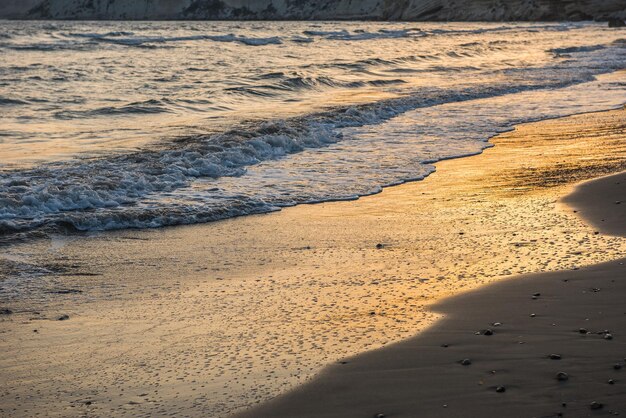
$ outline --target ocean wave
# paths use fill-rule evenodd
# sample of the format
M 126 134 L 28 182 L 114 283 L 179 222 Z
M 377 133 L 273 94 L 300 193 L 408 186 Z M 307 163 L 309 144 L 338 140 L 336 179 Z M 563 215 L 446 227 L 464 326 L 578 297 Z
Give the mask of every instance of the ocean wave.
M 30 103 L 28 102 L 20 99 L 4 97 L 0 96 L 0 106 L 21 105 L 26 105 Z
M 168 48 L 171 44 L 181 42 L 204 41 L 234 43 L 250 46 L 280 45 L 284 42 L 279 36 L 265 37 L 250 37 L 232 34 L 216 35 L 197 35 L 170 37 L 166 36 L 144 36 L 136 35 L 132 32 L 116 31 L 103 33 L 64 33 L 62 38 L 55 39 L 51 41 L 40 41 L 29 43 L 15 43 L 8 41 L 0 43 L 0 48 L 6 48 L 18 51 L 47 51 L 70 50 L 90 50 L 102 43 L 128 47 L 145 48 Z M 293 42 L 307 42 L 302 39 Z
M 296 91 L 313 89 L 334 88 L 345 88 L 343 89 L 357 88 L 365 86 L 374 86 L 379 87 L 403 84 L 407 81 L 398 78 L 388 79 L 353 80 L 351 81 L 339 80 L 324 76 L 304 75 L 289 75 L 281 72 L 275 73 L 264 74 L 258 77 L 259 80 L 270 80 L 275 81 L 275 84 L 264 84 L 241 86 L 226 88 L 227 92 L 245 95 L 264 96 L 280 95 L 286 91 Z
M 145 101 L 129 103 L 119 106 L 109 106 L 86 110 L 65 110 L 54 113 L 54 117 L 63 120 L 90 117 L 124 115 L 141 114 L 149 114 L 168 113 L 172 112 L 168 107 L 168 100 L 159 100 L 151 99 Z
M 94 43 L 72 42 L 54 41 L 52 42 L 37 42 L 29 44 L 16 44 L 8 43 L 0 44 L 0 48 L 5 48 L 17 51 L 40 51 L 44 52 L 49 51 L 74 50 L 77 51 L 91 49 Z
M 321 37 L 328 40 L 353 41 L 358 41 L 378 39 L 403 38 L 417 36 L 425 36 L 421 30 L 413 28 L 407 29 L 391 30 L 381 29 L 376 32 L 368 32 L 364 30 L 357 30 L 352 33 L 346 30 L 334 31 L 322 31 L 308 30 L 303 32 L 304 35 L 316 37 Z
M 503 49 L 504 42 L 490 42 L 485 44 L 478 42 L 474 42 L 459 45 L 463 49 L 447 51 L 438 51 L 427 54 L 417 54 L 400 56 L 388 59 L 379 58 L 379 57 L 366 58 L 349 62 L 339 60 L 318 64 L 311 64 L 303 66 L 303 68 L 344 68 L 359 71 L 364 71 L 369 67 L 387 67 L 389 71 L 396 71 L 401 72 L 405 70 L 408 72 L 419 72 L 423 70 L 412 68 L 401 69 L 395 68 L 395 66 L 420 62 L 429 62 L 445 60 L 451 71 L 456 67 L 451 67 L 449 58 L 458 58 L 477 57 L 483 55 L 487 55 Z M 444 70 L 446 67 L 441 67 L 436 70 Z M 593 52 L 594 49 L 588 50 Z M 432 66 L 429 70 L 433 70 Z
M 592 45 L 588 46 L 572 47 L 555 48 L 548 51 L 555 54 L 567 54 L 585 52 L 591 52 L 600 50 L 606 47 L 603 45 Z
M 477 35 L 489 33 L 506 32 L 527 32 L 548 31 L 565 32 L 580 27 L 579 23 L 567 22 L 569 23 L 561 23 L 546 25 L 522 25 L 518 24 L 512 25 L 504 25 L 495 27 L 491 27 L 472 29 L 442 29 L 424 30 L 425 34 L 430 36 L 435 35 L 466 35 L 470 34 Z
M 248 37 L 240 35 L 231 34 L 217 35 L 197 35 L 172 37 L 162 36 L 136 36 L 131 32 L 108 32 L 103 34 L 93 33 L 70 33 L 68 36 L 89 38 L 100 42 L 104 42 L 128 46 L 142 46 L 148 44 L 166 44 L 172 42 L 199 41 L 205 40 L 217 42 L 234 42 L 251 46 L 261 46 L 273 44 L 282 44 L 281 38 L 277 36 L 269 37 Z
M 67 36 L 76 37 L 97 39 L 111 37 L 134 36 L 135 34 L 134 32 L 126 31 L 111 31 L 103 33 L 85 33 L 71 32 L 67 34 Z
M 310 43 L 314 42 L 314 39 L 310 37 L 295 36 L 291 38 L 290 39 L 291 42 L 300 43 Z
M 565 45 L 560 34 L 526 36 L 529 25 L 508 25 L 497 30 L 515 30 L 511 35 L 469 36 L 456 39 L 422 39 L 434 26 L 455 37 L 454 25 L 425 25 L 426 29 L 386 29 L 354 30 L 354 24 L 344 25 L 351 30 L 304 31 L 310 24 L 259 27 L 199 24 L 193 33 L 169 23 L 109 24 L 57 23 L 63 32 L 43 33 L 35 31 L 16 38 L 16 42 L 36 44 L 46 39 L 105 52 L 101 54 L 25 54 L 23 64 L 3 67 L 3 96 L 11 127 L 9 146 L 35 137 L 21 128 L 33 121 L 48 121 L 55 129 L 71 123 L 51 119 L 69 120 L 79 134 L 45 131 L 47 147 L 58 138 L 73 146 L 88 136 L 85 158 L 21 167 L 29 168 L 0 170 L 0 235 L 47 230 L 98 230 L 153 227 L 200 222 L 274 210 L 294 204 L 349 199 L 380 191 L 381 187 L 422 178 L 432 172 L 432 162 L 479 152 L 486 146 L 487 133 L 536 116 L 552 116 L 592 108 L 591 101 L 600 102 L 612 87 L 611 100 L 623 89 L 623 84 L 603 85 L 604 90 L 581 90 L 566 98 L 557 89 L 593 80 L 593 75 L 623 68 L 626 57 L 624 45 L 595 25 L 589 32 L 577 31 Z M 213 32 L 227 33 L 236 30 L 243 34 L 277 34 L 269 38 L 252 37 L 254 45 L 286 43 L 275 51 L 248 48 L 241 35 L 217 35 L 220 42 L 236 42 L 215 52 Z M 404 38 L 388 49 L 342 41 L 371 36 Z M 497 97 L 541 89 L 532 108 L 516 101 L 527 97 L 511 96 L 498 102 Z M 307 48 L 292 43 L 297 36 L 320 44 L 319 53 L 311 54 Z M 157 138 L 149 148 L 129 153 L 128 147 L 149 136 Z M 145 51 L 129 54 L 125 48 L 180 48 L 163 54 Z M 356 106 L 348 103 L 388 96 L 390 92 L 394 98 Z M 527 46 L 515 59 L 516 46 L 536 41 L 537 45 Z M 570 56 L 564 59 L 550 50 L 557 45 Z M 355 95 L 333 94 L 339 89 L 358 89 Z M 605 48 L 579 46 L 606 40 Z M 62 80 L 81 79 L 75 90 Z M 504 107 L 484 107 L 481 97 Z M 445 118 L 437 109 L 455 107 Z M 30 106 L 19 106 L 10 100 L 26 100 Z M 104 156 L 101 149 L 124 150 Z M 547 112 L 535 110 L 546 103 L 552 106 Z M 27 63 L 40 62 L 54 65 L 38 67 Z M 321 29 L 345 24 L 319 24 Z M 173 139 L 172 132 L 189 132 Z M 114 83 L 120 90 L 107 91 Z M 496 51 L 505 46 L 506 55 Z
M 292 119 L 264 122 L 255 127 L 245 126 L 215 135 L 187 137 L 173 143 L 170 149 L 139 152 L 127 155 L 46 165 L 30 170 L 0 172 L 0 224 L 5 231 L 20 231 L 44 226 L 65 228 L 69 225 L 79 230 L 101 230 L 132 227 L 149 227 L 198 222 L 272 210 L 285 205 L 300 203 L 297 195 L 285 200 L 278 199 L 270 200 L 236 194 L 219 197 L 219 205 L 206 206 L 206 197 L 195 204 L 189 204 L 189 198 L 194 196 L 191 187 L 199 181 L 209 182 L 219 189 L 220 183 L 215 179 L 244 176 L 248 168 L 264 161 L 275 160 L 310 149 L 330 146 L 344 139 L 342 129 L 381 123 L 410 110 L 536 89 L 554 88 L 593 79 L 592 75 L 561 74 L 553 79 L 538 76 L 535 81 L 524 85 L 501 85 L 450 91 L 433 88 L 412 96 L 386 100 L 366 105 L 348 107 Z M 186 201 L 176 204 L 175 195 L 183 190 Z M 351 196 L 332 195 L 327 198 L 351 198 Z
M 224 34 L 199 34 L 180 36 L 172 36 L 142 35 L 135 31 L 119 30 L 112 30 L 101 32 L 80 32 L 76 31 L 62 32 L 52 32 L 47 35 L 53 39 L 48 41 L 35 40 L 30 43 L 15 42 L 14 37 L 8 34 L 1 38 L 0 47 L 21 51 L 91 50 L 99 44 L 105 43 L 121 46 L 141 48 L 169 48 L 171 44 L 196 41 L 229 42 L 249 46 L 258 46 L 279 45 L 285 42 L 296 43 L 309 43 L 314 42 L 316 38 L 329 41 L 360 41 L 402 38 L 417 38 L 431 36 L 449 36 L 473 34 L 482 34 L 490 32 L 505 32 L 509 31 L 530 32 L 534 30 L 551 31 L 567 31 L 577 27 L 574 23 L 549 25 L 505 25 L 501 26 L 475 29 L 426 29 L 416 28 L 382 29 L 375 31 L 369 31 L 362 29 L 349 30 L 345 29 L 331 30 L 303 30 L 300 35 L 296 34 L 281 36 L 258 37 L 232 33 Z

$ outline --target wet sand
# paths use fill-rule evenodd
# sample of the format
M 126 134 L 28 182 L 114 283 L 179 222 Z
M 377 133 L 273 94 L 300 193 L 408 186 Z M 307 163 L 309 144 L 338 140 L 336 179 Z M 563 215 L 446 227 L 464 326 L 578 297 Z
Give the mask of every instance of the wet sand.
M 413 339 L 352 358 L 328 368 L 314 382 L 238 417 L 501 417 L 537 417 L 622 415 L 626 413 L 626 264 L 625 259 L 569 271 L 520 276 L 436 304 L 432 309 L 444 315 L 444 319 Z M 592 224 L 601 225 L 607 233 L 626 236 L 626 223 L 617 221 L 625 218 L 626 206 L 617 203 L 626 195 L 626 172 L 583 184 L 565 201 L 573 203 Z
M 310 379 L 329 363 L 412 337 L 442 316 L 430 307 L 444 298 L 521 274 L 573 269 L 618 259 L 626 253 L 626 241 L 621 237 L 598 233 L 558 200 L 579 182 L 626 169 L 626 144 L 623 127 L 626 113 L 623 109 L 524 125 L 493 139 L 495 147 L 478 156 L 437 163 L 437 172 L 423 181 L 397 186 L 357 201 L 298 206 L 275 213 L 187 227 L 56 237 L 6 248 L 0 259 L 0 307 L 14 312 L 0 317 L 0 414 L 12 416 L 224 416 L 281 394 Z

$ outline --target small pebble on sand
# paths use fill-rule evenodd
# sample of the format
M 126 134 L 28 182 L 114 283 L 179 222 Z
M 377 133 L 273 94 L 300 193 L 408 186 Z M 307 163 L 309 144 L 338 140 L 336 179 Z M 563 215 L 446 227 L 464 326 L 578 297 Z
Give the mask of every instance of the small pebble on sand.
M 590 407 L 592 410 L 596 410 L 601 409 L 605 406 L 603 404 L 595 401 L 593 401 L 590 403 Z
M 567 373 L 563 372 L 558 372 L 556 375 L 556 379 L 559 381 L 566 381 L 569 379 L 569 375 Z

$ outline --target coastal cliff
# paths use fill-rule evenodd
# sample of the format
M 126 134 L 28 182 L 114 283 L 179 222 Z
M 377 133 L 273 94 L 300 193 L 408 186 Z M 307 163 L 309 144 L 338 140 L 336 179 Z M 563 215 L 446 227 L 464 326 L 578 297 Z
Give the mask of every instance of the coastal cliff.
M 376 20 L 494 21 L 527 20 L 605 20 L 609 18 L 626 18 L 626 2 L 622 0 L 144 0 L 6 0 L 0 7 L 0 18 L 29 19 L 137 19 L 179 19 L 183 20 L 204 19 L 235 20 L 345 20 L 357 19 Z

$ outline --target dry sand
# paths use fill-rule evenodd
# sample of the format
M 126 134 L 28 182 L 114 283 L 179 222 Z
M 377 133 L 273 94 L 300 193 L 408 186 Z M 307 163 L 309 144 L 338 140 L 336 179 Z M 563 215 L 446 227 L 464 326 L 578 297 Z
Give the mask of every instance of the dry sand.
M 0 416 L 224 416 L 249 405 L 266 400 L 309 379 L 323 367 L 342 358 L 403 340 L 422 330 L 439 317 L 428 306 L 446 297 L 518 274 L 578 268 L 621 258 L 626 251 L 626 239 L 598 233 L 558 201 L 577 182 L 626 169 L 625 110 L 619 110 L 524 125 L 493 140 L 497 146 L 478 156 L 437 163 L 437 172 L 423 181 L 386 189 L 383 193 L 356 201 L 294 207 L 281 212 L 189 227 L 59 237 L 7 247 L 0 259 L 0 306 L 15 313 L 0 316 Z M 511 321 L 501 318 L 487 319 L 504 322 L 503 333 Z M 56 320 L 67 313 L 69 320 Z
M 446 317 L 414 339 L 355 357 L 329 368 L 311 383 L 260 407 L 238 416 L 243 417 L 471 417 L 571 417 L 621 415 L 626 413 L 626 263 L 625 259 L 576 270 L 521 276 L 449 299 L 432 307 Z M 584 184 L 566 201 L 574 202 L 589 221 L 616 235 L 626 236 L 626 223 L 607 221 L 625 218 L 626 206 L 615 203 L 626 197 L 626 172 Z

